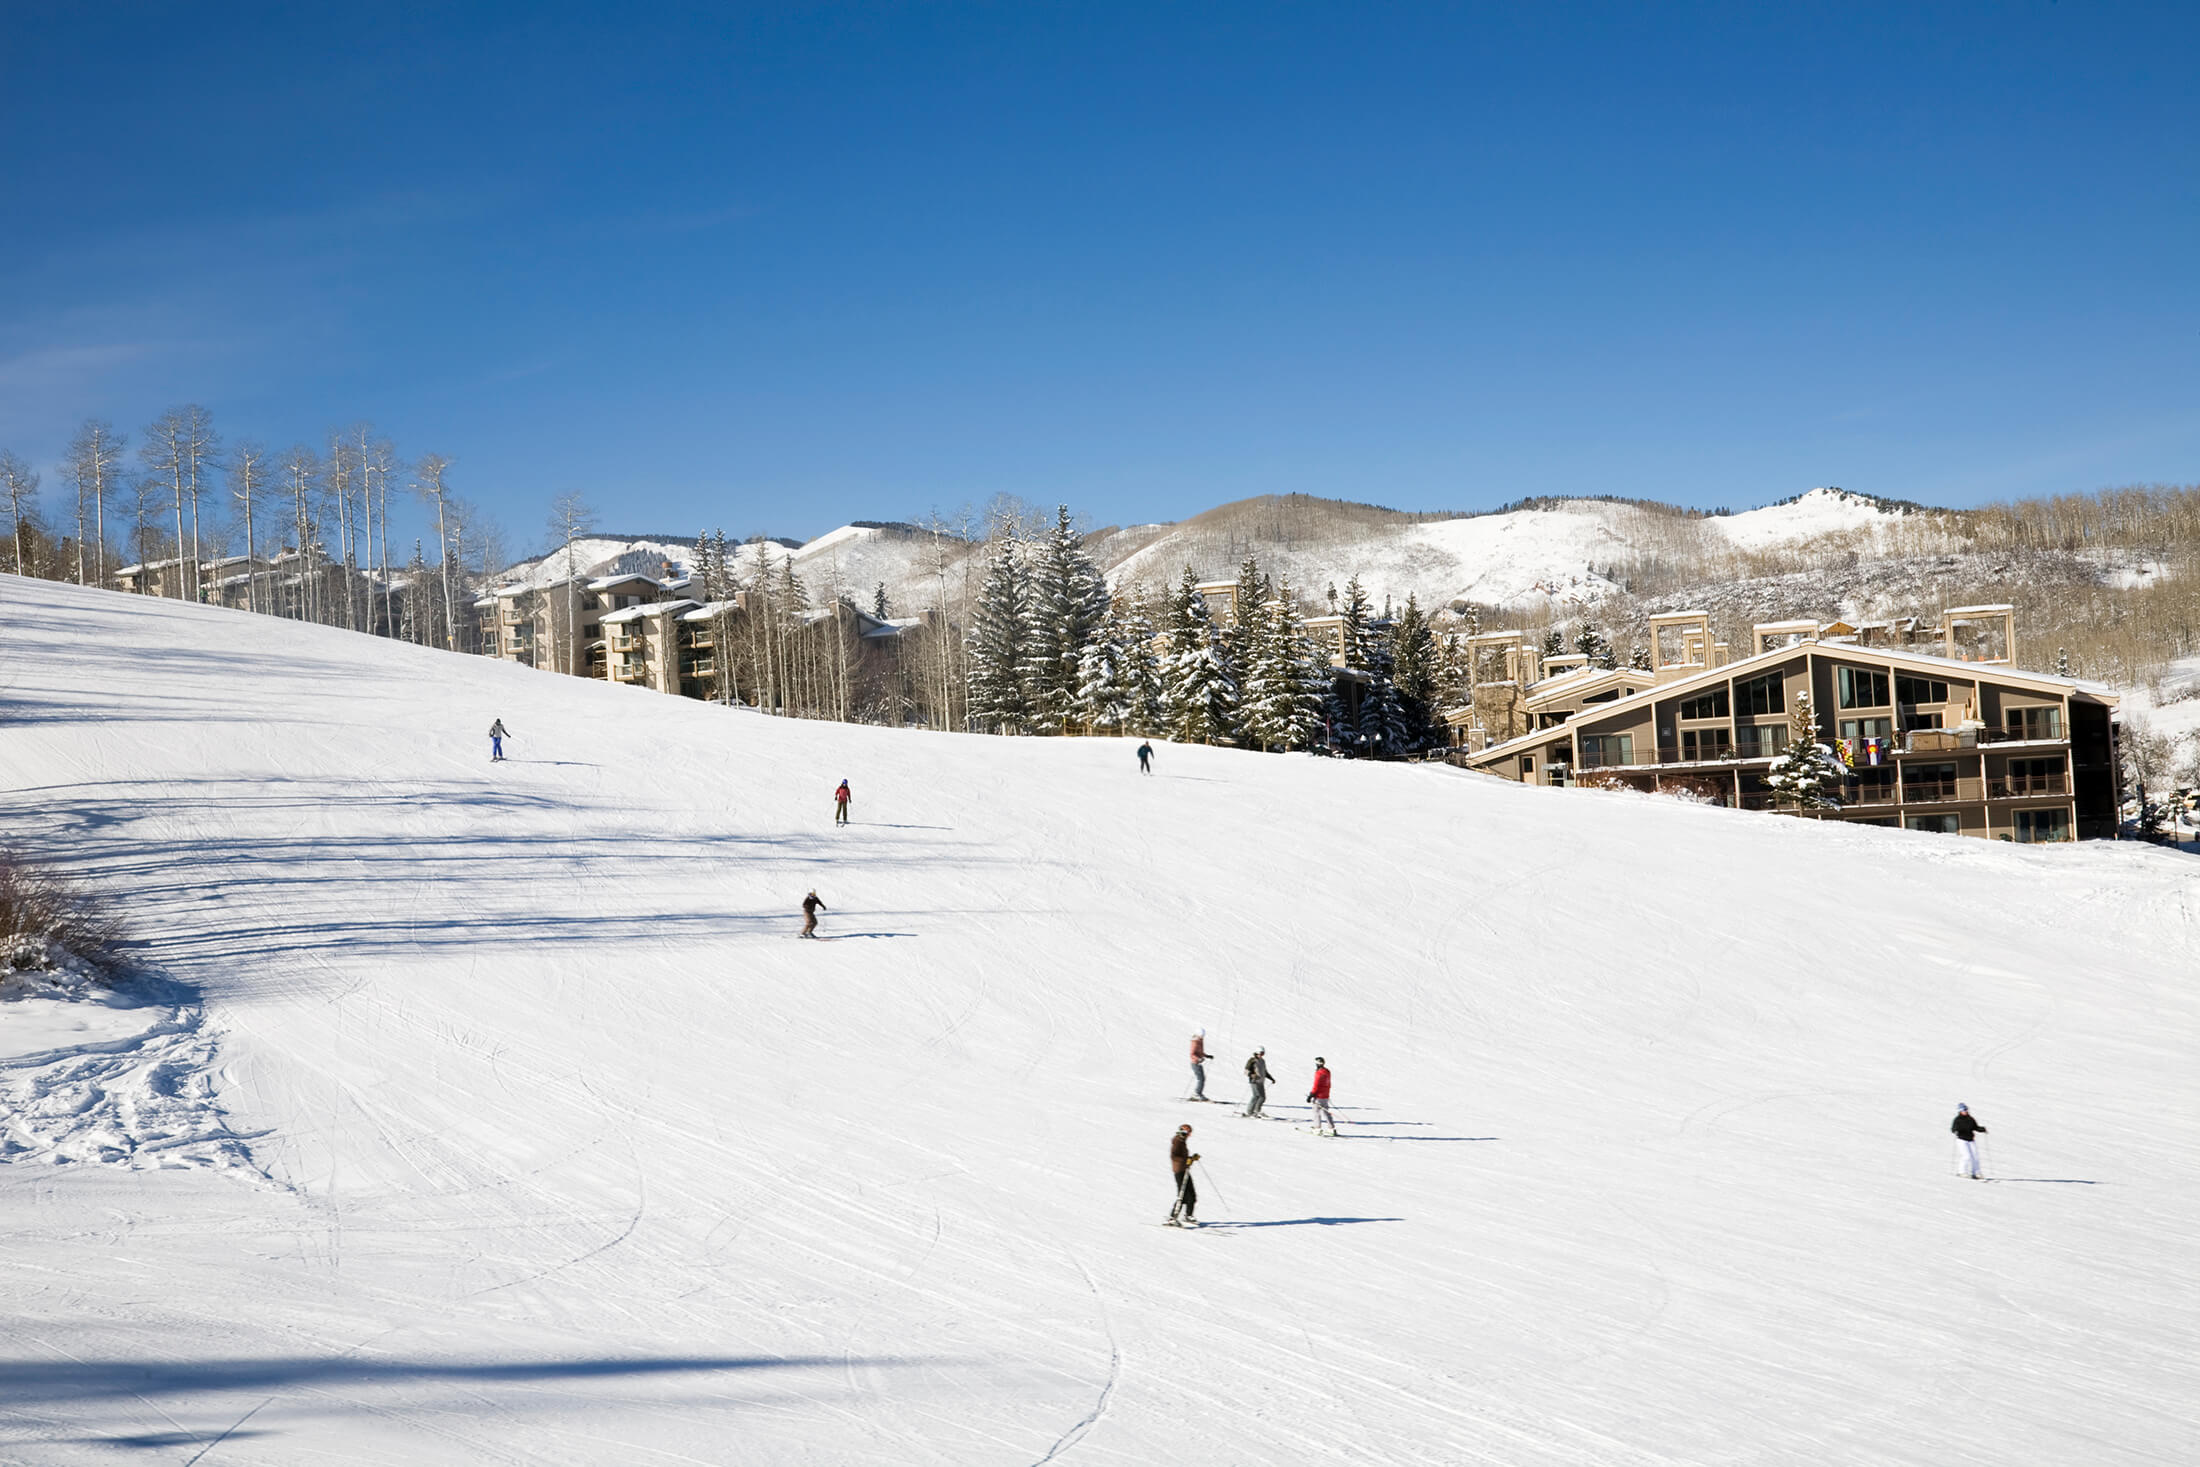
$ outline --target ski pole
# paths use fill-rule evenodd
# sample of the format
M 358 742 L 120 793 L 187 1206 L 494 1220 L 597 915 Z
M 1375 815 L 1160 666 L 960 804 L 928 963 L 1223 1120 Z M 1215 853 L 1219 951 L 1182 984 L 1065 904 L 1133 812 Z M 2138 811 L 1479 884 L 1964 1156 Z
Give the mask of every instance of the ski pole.
M 1210 1187 L 1214 1190 L 1217 1203 L 1227 1210 L 1227 1204 L 1226 1199 L 1222 1197 L 1219 1187 L 1215 1182 L 1211 1170 L 1204 1167 L 1204 1162 L 1197 1163 L 1201 1168 L 1201 1174 L 1208 1177 Z

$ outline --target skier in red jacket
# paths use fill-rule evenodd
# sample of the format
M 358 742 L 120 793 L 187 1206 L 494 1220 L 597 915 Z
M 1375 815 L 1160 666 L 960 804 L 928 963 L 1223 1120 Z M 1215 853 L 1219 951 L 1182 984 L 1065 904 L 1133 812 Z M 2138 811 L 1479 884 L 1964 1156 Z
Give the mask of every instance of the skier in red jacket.
M 849 808 L 851 793 L 849 782 L 845 779 L 839 785 L 834 796 L 836 818 L 835 825 L 844 825 L 849 823 Z
M 1313 1107 L 1316 1133 L 1336 1137 L 1338 1134 L 1330 1104 L 1331 1086 L 1331 1074 L 1323 1057 L 1317 1057 L 1314 1077 L 1308 1100 Z

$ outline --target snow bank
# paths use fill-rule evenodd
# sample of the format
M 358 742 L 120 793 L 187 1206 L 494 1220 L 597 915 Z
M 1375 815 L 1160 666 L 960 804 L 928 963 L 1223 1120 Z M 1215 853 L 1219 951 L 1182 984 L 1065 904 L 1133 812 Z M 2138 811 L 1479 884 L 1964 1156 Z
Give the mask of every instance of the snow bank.
M 2196 951 L 2185 859 L 2129 846 L 2026 848 L 1505 784 L 1437 767 L 1368 766 L 1163 745 L 1147 779 L 1122 741 L 985 740 L 782 721 L 259 617 L 0 578 L 0 834 L 127 898 L 187 1026 L 142 1040 L 90 1032 L 0 1065 L 9 1135 L 76 1105 L 116 1143 L 67 1165 L 36 1141 L 0 1165 L 0 1457 L 64 1465 L 138 1453 L 264 1463 L 1235 1463 L 2171 1462 L 2200 1440 L 2200 1309 Z M 1183 1102 L 1188 1022 L 1206 1027 L 1216 1096 L 1256 1045 L 1278 1075 L 1265 1122 Z M 1165 1231 L 1168 1134 L 1192 1121 L 1207 1231 Z M 164 1127 L 214 1147 L 221 1116 L 256 1166 L 150 1168 Z M 1962 1099 L 1989 1125 L 1993 1184 L 1954 1177 L 1947 1120 Z M 1334 1069 L 1341 1140 L 1301 1132 L 1313 1055 Z M 824 943 L 794 941 L 797 899 L 814 886 L 828 902 Z M 512 762 L 491 766 L 480 730 L 502 716 Z M 833 829 L 829 793 L 846 776 L 857 824 Z

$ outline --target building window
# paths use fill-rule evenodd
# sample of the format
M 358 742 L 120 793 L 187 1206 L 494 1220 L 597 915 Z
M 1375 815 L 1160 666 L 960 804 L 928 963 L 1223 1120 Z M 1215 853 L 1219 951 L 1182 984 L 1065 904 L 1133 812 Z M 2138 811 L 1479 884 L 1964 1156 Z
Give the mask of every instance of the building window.
M 1902 705 L 1943 704 L 1948 701 L 1948 686 L 1946 681 L 1905 676 L 1898 676 L 1895 680 L 1896 702 Z
M 1682 720 L 1724 719 L 1729 717 L 1729 692 L 1723 686 L 1710 692 L 1681 701 L 1679 715 Z
M 1837 671 L 1837 691 L 1839 708 L 1875 708 L 1889 705 L 1887 677 L 1884 673 L 1841 666 Z
M 1900 823 L 1895 817 L 1875 817 L 1855 820 L 1849 823 L 1866 826 L 1889 828 L 1896 828 Z
M 1744 716 L 1785 713 L 1784 680 L 1779 674 L 1772 674 L 1736 684 L 1734 692 L 1738 712 Z
M 1681 746 L 1683 758 L 1690 761 L 1724 760 L 1732 756 L 1732 735 L 1729 729 L 1722 727 L 1713 729 L 1688 729 L 1681 732 Z
M 1535 768 L 1535 760 L 1531 757 L 1523 757 L 1520 761 L 1520 772 L 1524 780 L 1533 775 Z
M 1928 815 L 1907 816 L 1904 823 L 1909 830 L 1954 835 L 1959 833 L 1959 817 L 1953 813 Z
M 1906 802 L 1953 800 L 1957 797 L 1957 766 L 1953 763 L 1938 763 L 1928 764 L 1912 762 L 1903 769 L 1903 794 Z
M 2051 707 L 2008 708 L 2005 714 L 2007 731 L 2014 738 L 2024 740 L 2056 740 L 2062 737 L 2061 708 Z
M 2049 809 L 2015 811 L 2015 840 L 2020 843 L 2062 842 L 2070 839 L 2068 812 L 2063 806 Z
M 1597 768 L 1633 764 L 1632 734 L 1582 736 L 1580 742 L 1583 768 Z
M 1840 737 L 1855 743 L 1868 739 L 1890 740 L 1892 736 L 1892 721 L 1887 718 L 1844 719 L 1840 723 Z
M 1789 729 L 1784 725 L 1745 725 L 1738 730 L 1738 754 L 1745 759 L 1776 757 L 1785 751 L 1788 745 Z
M 1943 715 L 1940 711 L 1920 712 L 1906 707 L 1901 714 L 1901 725 L 1904 732 L 1927 729 L 1937 730 L 1943 727 Z

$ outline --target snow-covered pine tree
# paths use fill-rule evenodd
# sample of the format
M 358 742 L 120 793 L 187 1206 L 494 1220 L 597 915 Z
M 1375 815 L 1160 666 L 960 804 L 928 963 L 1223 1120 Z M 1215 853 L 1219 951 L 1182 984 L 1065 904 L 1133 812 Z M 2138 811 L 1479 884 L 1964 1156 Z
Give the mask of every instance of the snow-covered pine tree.
M 1846 772 L 1830 747 L 1820 741 L 1811 694 L 1805 691 L 1796 694 L 1790 713 L 1789 745 L 1769 768 L 1765 781 L 1782 805 L 1798 809 L 1820 809 L 1839 804 L 1827 792 L 1827 786 L 1838 786 Z
M 1320 731 L 1329 680 L 1306 636 L 1288 580 L 1262 605 L 1252 641 L 1241 711 L 1241 730 L 1244 741 L 1270 751 L 1289 751 L 1309 747 Z
M 1066 732 L 1078 716 L 1082 654 L 1109 609 L 1106 581 L 1082 546 L 1082 537 L 1074 530 L 1068 505 L 1059 505 L 1056 523 L 1035 555 L 1030 574 L 1031 594 L 1029 610 L 1033 663 L 1030 681 L 1035 713 L 1059 732 Z
M 1576 634 L 1574 650 L 1588 659 L 1588 667 L 1609 668 L 1616 666 L 1610 643 L 1591 618 L 1584 616 Z
M 2055 671 L 2057 676 L 2066 678 L 2072 676 L 2071 666 L 2067 648 L 2058 647 L 2056 660 Z
M 1547 633 L 1543 643 L 1542 654 L 1544 659 L 1562 655 L 1565 650 L 1565 637 L 1561 628 L 1554 626 Z
M 1414 594 L 1409 594 L 1405 609 L 1393 629 L 1390 639 L 1395 669 L 1394 677 L 1407 750 L 1421 750 L 1442 742 L 1443 727 L 1439 695 L 1440 661 L 1434 633 Z
M 997 733 L 1023 732 L 1033 720 L 1033 685 L 1041 653 L 1032 640 L 1032 590 L 1023 545 L 1014 522 L 1004 520 L 997 528 L 969 639 L 969 708 L 974 724 Z
M 1333 614 L 1341 617 L 1340 637 L 1342 668 L 1349 673 L 1366 674 L 1372 656 L 1370 626 L 1373 610 L 1356 576 L 1350 579 L 1341 598 L 1334 584 L 1327 591 Z M 1352 702 L 1352 691 L 1357 688 L 1360 701 L 1364 703 L 1367 689 L 1359 678 L 1346 677 L 1334 679 L 1329 695 L 1327 715 L 1335 745 L 1351 753 L 1361 750 L 1358 710 Z
M 1167 724 L 1171 737 L 1186 743 L 1228 744 L 1234 740 L 1238 694 L 1237 679 L 1222 638 L 1197 585 L 1195 573 L 1188 565 L 1170 607 L 1169 647 L 1162 669 Z
M 1126 706 L 1124 733 L 1145 738 L 1165 732 L 1165 683 L 1160 646 L 1161 639 L 1153 620 L 1150 592 L 1142 583 L 1129 596 L 1118 595 L 1122 603 L 1121 674 Z
M 880 580 L 875 587 L 873 606 L 873 614 L 880 622 L 890 619 L 890 603 L 884 582 Z
M 1628 666 L 1632 669 L 1642 671 L 1652 670 L 1649 648 L 1638 641 L 1631 645 L 1628 661 Z
M 1134 711 L 1135 691 L 1126 680 L 1126 609 L 1120 591 L 1108 601 L 1107 613 L 1080 655 L 1077 712 L 1088 733 L 1100 732 L 1124 733 Z

